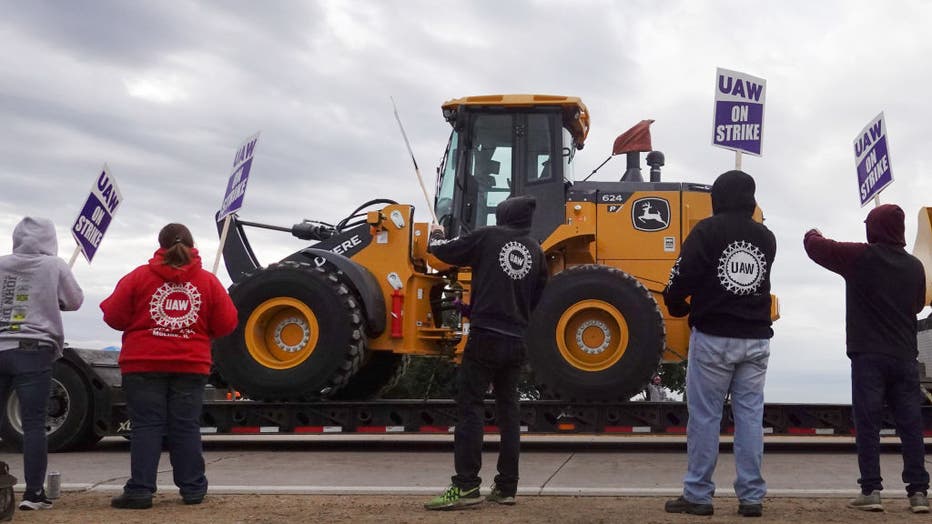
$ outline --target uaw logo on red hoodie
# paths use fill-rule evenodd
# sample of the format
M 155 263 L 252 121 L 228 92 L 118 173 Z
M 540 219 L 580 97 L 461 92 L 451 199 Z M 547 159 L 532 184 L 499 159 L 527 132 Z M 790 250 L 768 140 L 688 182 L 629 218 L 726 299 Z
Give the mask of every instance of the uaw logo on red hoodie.
M 179 283 L 165 282 L 152 295 L 149 305 L 150 316 L 158 327 L 152 328 L 152 334 L 156 336 L 189 338 L 194 332 L 190 327 L 198 320 L 198 315 L 201 305 L 201 295 L 199 291 L 191 282 Z

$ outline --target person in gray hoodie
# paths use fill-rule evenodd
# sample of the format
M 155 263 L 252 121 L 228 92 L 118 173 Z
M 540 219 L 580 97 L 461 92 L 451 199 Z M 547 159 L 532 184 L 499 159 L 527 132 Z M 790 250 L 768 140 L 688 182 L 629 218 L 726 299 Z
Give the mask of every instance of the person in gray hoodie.
M 58 246 L 54 224 L 46 218 L 26 217 L 13 229 L 13 254 L 0 257 L 0 422 L 5 415 L 9 394 L 15 390 L 18 397 L 23 433 L 24 472 L 26 487 L 19 509 L 24 510 L 48 509 L 53 506 L 45 494 L 43 483 L 47 466 L 47 442 L 45 426 L 51 385 L 52 363 L 62 355 L 64 338 L 61 311 L 76 311 L 83 303 L 83 293 L 66 262 L 57 256 Z

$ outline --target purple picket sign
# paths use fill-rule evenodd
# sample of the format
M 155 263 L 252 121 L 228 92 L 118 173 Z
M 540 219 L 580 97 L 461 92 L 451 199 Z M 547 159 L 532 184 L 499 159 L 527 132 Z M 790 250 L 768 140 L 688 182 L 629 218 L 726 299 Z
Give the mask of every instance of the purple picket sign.
M 218 222 L 223 220 L 229 215 L 239 210 L 243 204 L 256 144 L 260 133 L 256 133 L 245 141 L 237 150 L 233 165 L 233 170 L 228 180 L 227 186 L 217 218 Z
M 716 73 L 716 84 L 712 145 L 740 152 L 761 156 L 764 124 L 764 110 L 766 94 L 766 80 L 743 73 L 717 68 Z
M 122 201 L 122 196 L 114 178 L 110 174 L 107 166 L 105 165 L 96 180 L 89 195 L 71 228 L 72 235 L 88 262 L 92 261 L 108 228 L 117 209 Z
M 862 207 L 878 195 L 884 189 L 892 183 L 893 179 L 884 118 L 882 111 L 857 136 L 854 141 L 854 148 L 858 182 L 859 197 Z

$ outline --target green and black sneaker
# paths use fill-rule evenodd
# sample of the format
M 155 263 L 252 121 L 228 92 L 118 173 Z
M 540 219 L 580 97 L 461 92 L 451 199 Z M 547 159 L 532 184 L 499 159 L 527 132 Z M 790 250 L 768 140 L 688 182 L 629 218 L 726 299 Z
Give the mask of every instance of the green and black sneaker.
M 505 505 L 516 505 L 515 494 L 506 494 L 495 484 L 493 484 L 490 494 L 485 498 L 486 502 L 495 503 Z
M 468 490 L 463 490 L 453 484 L 440 495 L 432 499 L 424 505 L 427 510 L 450 510 L 462 508 L 482 503 L 483 499 L 480 496 L 480 491 L 478 486 Z

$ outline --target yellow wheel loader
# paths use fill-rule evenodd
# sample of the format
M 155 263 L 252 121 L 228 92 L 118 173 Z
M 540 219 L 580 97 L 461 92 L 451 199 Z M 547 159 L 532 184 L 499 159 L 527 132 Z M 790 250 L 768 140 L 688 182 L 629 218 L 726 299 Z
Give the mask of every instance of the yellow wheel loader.
M 925 269 L 926 283 L 926 289 L 925 304 L 932 304 L 932 207 L 923 207 L 919 209 L 918 218 L 918 223 L 916 241 L 915 239 L 913 254 L 922 262 Z
M 710 185 L 660 181 L 663 154 L 651 150 L 647 120 L 616 139 L 613 154 L 627 155 L 626 171 L 620 181 L 574 181 L 575 153 L 583 147 L 589 128 L 589 111 L 578 97 L 540 95 L 493 95 L 461 98 L 444 102 L 441 112 L 453 129 L 438 172 L 434 209 L 450 238 L 494 223 L 496 205 L 511 195 L 534 195 L 538 201 L 531 235 L 541 241 L 552 277 L 531 320 L 527 341 L 533 374 L 545 398 L 585 401 L 624 401 L 642 389 L 661 361 L 676 362 L 686 358 L 688 342 L 687 320 L 669 317 L 660 297 L 683 240 L 697 222 L 711 214 Z M 398 379 L 410 355 L 459 357 L 468 331 L 468 318 L 458 313 L 457 302 L 470 303 L 470 269 L 448 267 L 427 253 L 428 223 L 414 223 L 414 206 L 381 199 L 366 202 L 336 224 L 306 220 L 289 228 L 245 221 L 235 215 L 222 251 L 233 284 L 229 291 L 240 313 L 240 325 L 233 334 L 214 343 L 214 357 L 221 380 L 256 400 L 364 399 Z M 245 227 L 275 228 L 316 243 L 263 268 L 246 238 Z M 648 181 L 641 174 L 641 153 L 650 167 Z

